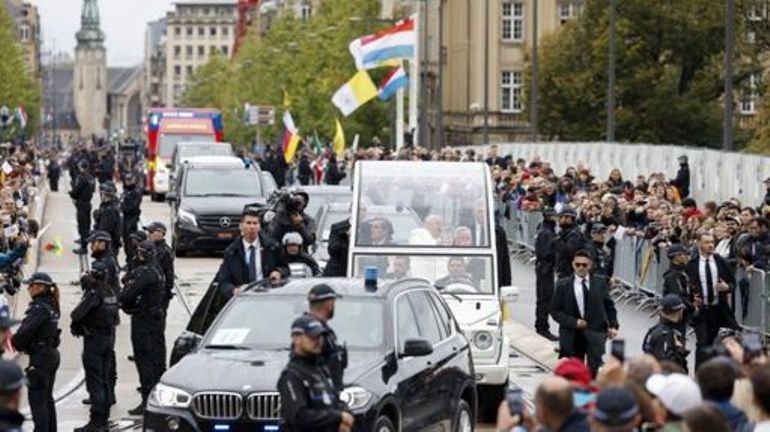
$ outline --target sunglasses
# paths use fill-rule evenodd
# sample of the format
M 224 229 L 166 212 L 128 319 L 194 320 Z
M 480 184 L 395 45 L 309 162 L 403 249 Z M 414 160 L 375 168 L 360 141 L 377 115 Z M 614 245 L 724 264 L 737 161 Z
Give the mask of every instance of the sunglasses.
M 574 266 L 580 268 L 584 268 L 589 266 L 589 263 L 576 263 L 578 262 L 574 263 Z

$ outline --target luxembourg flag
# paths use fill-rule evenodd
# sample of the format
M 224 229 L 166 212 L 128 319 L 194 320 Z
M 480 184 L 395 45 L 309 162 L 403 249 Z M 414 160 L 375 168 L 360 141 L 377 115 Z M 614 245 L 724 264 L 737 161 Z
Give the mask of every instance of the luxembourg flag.
M 358 69 L 371 69 L 381 66 L 383 62 L 396 59 L 413 59 L 415 54 L 416 36 L 414 18 L 410 17 L 389 28 L 372 35 L 365 36 L 350 43 L 349 48 Z
M 293 159 L 300 141 L 301 140 L 299 132 L 289 111 L 285 109 L 283 116 L 283 121 L 285 129 L 282 146 L 285 160 L 287 164 Z
M 389 99 L 400 89 L 408 86 L 409 81 L 403 66 L 396 67 L 387 75 L 378 88 L 378 96 L 380 100 L 385 101 Z
M 15 116 L 16 118 L 19 122 L 21 129 L 25 129 L 27 124 L 27 120 L 28 118 L 27 114 L 21 106 L 18 106 L 15 111 Z

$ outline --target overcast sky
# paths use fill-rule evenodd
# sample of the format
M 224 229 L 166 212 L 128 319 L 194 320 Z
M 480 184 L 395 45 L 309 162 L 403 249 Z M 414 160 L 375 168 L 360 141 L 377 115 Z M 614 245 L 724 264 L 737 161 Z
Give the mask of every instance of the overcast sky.
M 102 29 L 106 34 L 106 45 L 108 57 L 108 66 L 126 66 L 140 64 L 143 58 L 144 42 L 144 34 L 147 22 L 163 17 L 172 4 L 172 0 L 98 0 Z M 80 26 L 80 14 L 84 0 L 29 0 L 37 5 L 40 14 L 44 51 L 51 51 L 55 39 L 55 48 L 57 52 L 65 51 L 73 56 L 76 43 L 75 34 Z

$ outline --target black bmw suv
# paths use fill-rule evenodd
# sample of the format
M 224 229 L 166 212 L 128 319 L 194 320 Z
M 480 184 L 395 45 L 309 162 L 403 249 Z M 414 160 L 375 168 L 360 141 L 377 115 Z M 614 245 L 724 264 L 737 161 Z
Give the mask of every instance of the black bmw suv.
M 361 279 L 304 279 L 292 281 L 280 288 L 252 290 L 233 298 L 223 309 L 196 348 L 165 373 L 149 398 L 143 426 L 149 431 L 280 431 L 280 399 L 276 385 L 282 369 L 288 363 L 291 321 L 307 309 L 306 294 L 312 286 L 323 280 L 344 297 L 338 300 L 332 326 L 348 349 L 349 365 L 344 374 L 345 388 L 342 397 L 356 417 L 354 431 L 408 431 L 434 427 L 463 432 L 473 430 L 476 416 L 476 392 L 469 344 L 461 333 L 447 305 L 428 282 L 420 279 L 407 279 L 385 284 L 373 292 L 367 291 Z

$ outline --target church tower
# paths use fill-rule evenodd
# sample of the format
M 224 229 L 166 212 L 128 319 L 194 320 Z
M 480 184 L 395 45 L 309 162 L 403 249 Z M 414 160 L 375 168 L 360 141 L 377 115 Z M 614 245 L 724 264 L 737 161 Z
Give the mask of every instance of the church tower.
M 81 18 L 81 29 L 76 33 L 77 45 L 75 51 L 75 56 L 73 82 L 74 102 L 77 119 L 80 126 L 80 132 L 83 139 L 94 135 L 101 137 L 107 136 L 105 126 L 107 115 L 107 82 L 106 51 L 104 44 L 105 37 L 100 27 L 100 21 L 97 0 L 84 0 Z

